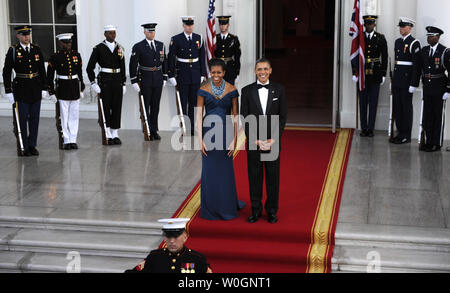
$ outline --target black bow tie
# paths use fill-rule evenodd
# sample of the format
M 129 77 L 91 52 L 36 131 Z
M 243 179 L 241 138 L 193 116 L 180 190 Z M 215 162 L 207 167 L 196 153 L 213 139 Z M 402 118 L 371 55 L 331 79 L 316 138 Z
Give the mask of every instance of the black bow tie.
M 262 85 L 263 84 L 258 84 L 258 90 L 262 88 L 269 89 L 270 84 Z

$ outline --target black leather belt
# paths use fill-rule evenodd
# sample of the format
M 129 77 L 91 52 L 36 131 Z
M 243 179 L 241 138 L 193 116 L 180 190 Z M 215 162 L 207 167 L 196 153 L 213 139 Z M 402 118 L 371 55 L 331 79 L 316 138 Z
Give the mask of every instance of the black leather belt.
M 152 72 L 158 71 L 162 69 L 162 66 L 156 67 L 146 67 L 139 65 L 138 68 L 143 71 L 147 71 Z
M 20 73 L 16 73 L 16 77 L 18 78 L 27 79 L 32 79 L 39 76 L 39 73 L 24 74 Z

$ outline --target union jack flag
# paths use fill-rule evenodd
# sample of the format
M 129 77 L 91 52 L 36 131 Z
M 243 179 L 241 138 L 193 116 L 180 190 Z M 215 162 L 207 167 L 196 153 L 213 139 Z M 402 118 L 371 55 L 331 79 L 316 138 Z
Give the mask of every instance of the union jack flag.
M 206 38 L 207 45 L 206 48 L 206 64 L 208 64 L 210 60 L 214 57 L 214 52 L 216 49 L 216 38 L 215 17 L 215 0 L 209 0 L 208 15 Z M 209 70 L 207 65 L 208 77 L 209 75 Z
M 350 58 L 353 71 L 354 69 L 354 74 L 357 75 L 359 82 L 359 89 L 360 91 L 364 90 L 365 86 L 365 44 L 363 26 L 363 18 L 361 12 L 361 0 L 355 0 L 351 23 L 350 31 L 350 35 L 352 38 L 351 54 Z

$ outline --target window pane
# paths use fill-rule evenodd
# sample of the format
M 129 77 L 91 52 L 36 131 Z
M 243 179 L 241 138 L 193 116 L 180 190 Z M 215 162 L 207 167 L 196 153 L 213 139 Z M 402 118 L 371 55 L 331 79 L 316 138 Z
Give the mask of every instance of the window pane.
M 55 23 L 70 24 L 76 24 L 76 17 L 75 0 L 54 0 L 55 10 Z
M 52 4 L 52 0 L 30 0 L 31 8 L 31 20 L 32 24 L 35 23 L 53 23 Z
M 56 26 L 55 29 L 56 35 L 58 35 L 64 33 L 73 33 L 74 35 L 72 38 L 72 49 L 74 50 L 78 50 L 77 43 L 77 27 L 75 26 Z M 57 49 L 60 49 L 60 47 L 58 43 L 57 45 Z
M 48 61 L 49 57 L 55 52 L 54 47 L 53 27 L 51 26 L 35 26 L 37 25 L 33 26 L 32 34 L 32 38 L 33 44 L 34 44 L 38 45 L 41 49 L 44 56 L 45 61 Z
M 9 7 L 9 16 L 10 23 L 29 23 L 28 6 L 28 0 L 10 0 L 8 1 Z
M 14 30 L 15 25 L 11 25 L 10 28 L 10 45 L 15 45 L 19 42 L 16 35 L 17 35 L 15 28 Z

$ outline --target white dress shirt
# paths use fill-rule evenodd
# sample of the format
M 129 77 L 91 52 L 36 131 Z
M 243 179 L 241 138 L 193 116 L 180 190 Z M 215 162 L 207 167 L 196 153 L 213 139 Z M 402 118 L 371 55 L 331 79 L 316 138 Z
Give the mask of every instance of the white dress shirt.
M 25 51 L 27 51 L 26 47 L 27 49 L 28 47 L 28 52 L 30 52 L 30 44 L 29 44 L 26 46 L 21 43 L 20 44 L 24 50 Z
M 152 41 L 151 39 L 151 41 L 147 39 L 146 39 L 151 49 L 152 47 L 156 52 L 156 46 L 153 39 Z
M 189 36 L 191 39 L 192 41 L 193 39 L 192 34 L 188 35 L 188 33 L 187 35 L 185 31 L 184 34 L 187 40 L 189 40 Z
M 267 106 L 268 100 L 269 90 L 265 88 L 262 88 L 258 90 L 259 96 L 263 112 L 263 115 L 266 115 Z M 268 80 L 266 84 L 262 84 L 261 82 L 257 81 L 257 84 L 260 85 L 267 85 L 270 83 Z
M 229 33 L 223 34 L 221 32 L 221 38 L 222 40 L 227 38 L 227 37 Z
M 375 31 L 370 32 L 372 33 L 367 33 L 366 31 L 366 36 L 369 40 L 370 39 L 373 37 Z
M 105 40 L 105 42 L 108 47 L 113 54 L 114 51 L 116 46 L 116 42 L 114 42 L 110 43 L 109 41 Z
M 430 57 L 434 56 L 434 55 L 436 52 L 437 48 L 439 44 L 438 42 L 436 45 L 432 47 L 430 45 L 430 55 L 429 55 Z

